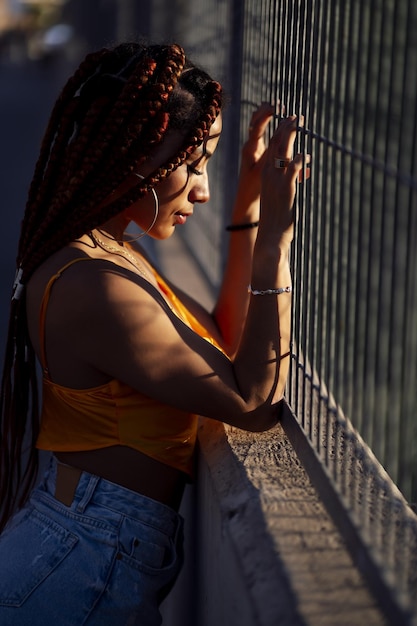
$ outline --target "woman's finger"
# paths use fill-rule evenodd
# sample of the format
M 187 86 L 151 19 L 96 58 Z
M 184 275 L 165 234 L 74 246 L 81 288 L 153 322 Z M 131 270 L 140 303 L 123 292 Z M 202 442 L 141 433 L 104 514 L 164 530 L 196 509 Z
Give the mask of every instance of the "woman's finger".
M 281 161 L 292 161 L 293 149 L 298 127 L 303 125 L 305 117 L 292 115 L 281 120 L 270 141 L 268 150 L 270 162 L 276 167 L 280 167 Z
M 298 182 L 301 183 L 304 181 L 309 179 L 311 170 L 310 171 L 311 155 L 309 154 L 298 154 L 296 158 L 299 159 L 301 166 L 298 173 Z
M 249 139 L 253 139 L 257 140 L 264 136 L 265 131 L 274 114 L 275 108 L 268 103 L 262 103 L 258 109 L 252 114 L 251 120 L 248 131 L 249 131 Z

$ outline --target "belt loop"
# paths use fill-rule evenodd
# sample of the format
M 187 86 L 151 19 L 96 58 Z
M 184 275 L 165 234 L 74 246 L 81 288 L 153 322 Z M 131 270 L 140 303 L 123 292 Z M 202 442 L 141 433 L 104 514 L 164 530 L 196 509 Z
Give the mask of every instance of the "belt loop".
M 95 475 L 90 475 L 90 479 L 86 488 L 83 496 L 76 507 L 76 511 L 79 513 L 83 513 L 87 505 L 91 499 L 93 495 L 97 485 L 100 479 L 101 478 Z

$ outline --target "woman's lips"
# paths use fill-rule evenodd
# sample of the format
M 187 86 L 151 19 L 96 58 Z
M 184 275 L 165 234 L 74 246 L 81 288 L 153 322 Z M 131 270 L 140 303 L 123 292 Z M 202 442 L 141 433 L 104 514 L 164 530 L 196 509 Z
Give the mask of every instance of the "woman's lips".
M 191 214 L 187 214 L 179 212 L 178 212 L 176 213 L 175 214 L 175 223 L 181 225 L 185 224 L 187 219 Z

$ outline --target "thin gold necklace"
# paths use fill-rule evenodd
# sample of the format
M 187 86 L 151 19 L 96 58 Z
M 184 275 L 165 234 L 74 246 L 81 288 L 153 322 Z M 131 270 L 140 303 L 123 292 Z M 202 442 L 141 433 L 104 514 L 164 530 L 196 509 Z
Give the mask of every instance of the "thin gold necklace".
M 120 256 L 123 256 L 137 269 L 140 274 L 149 280 L 150 278 L 148 274 L 139 266 L 137 259 L 124 248 L 121 246 L 114 246 L 107 244 L 98 237 L 95 233 L 91 232 L 91 236 L 96 243 L 104 250 L 109 252 L 112 254 L 116 254 Z

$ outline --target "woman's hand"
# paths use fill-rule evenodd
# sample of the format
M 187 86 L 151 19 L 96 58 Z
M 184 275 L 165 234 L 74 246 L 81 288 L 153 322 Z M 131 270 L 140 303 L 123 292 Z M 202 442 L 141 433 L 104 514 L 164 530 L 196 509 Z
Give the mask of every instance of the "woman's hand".
M 248 206 L 254 202 L 259 200 L 261 189 L 261 175 L 266 155 L 265 148 L 265 131 L 275 112 L 275 107 L 267 103 L 262 103 L 253 113 L 251 119 L 248 138 L 242 148 L 239 178 L 239 195 L 242 203 Z
M 309 163 L 310 155 L 297 154 L 293 159 L 293 149 L 298 127 L 304 125 L 304 117 L 292 115 L 281 120 L 277 129 L 271 139 L 268 148 L 262 158 L 263 165 L 262 174 L 261 205 L 261 223 L 260 227 L 263 232 L 278 235 L 283 242 L 290 243 L 293 237 L 294 207 L 294 201 L 296 189 L 296 184 L 302 170 L 304 162 Z

